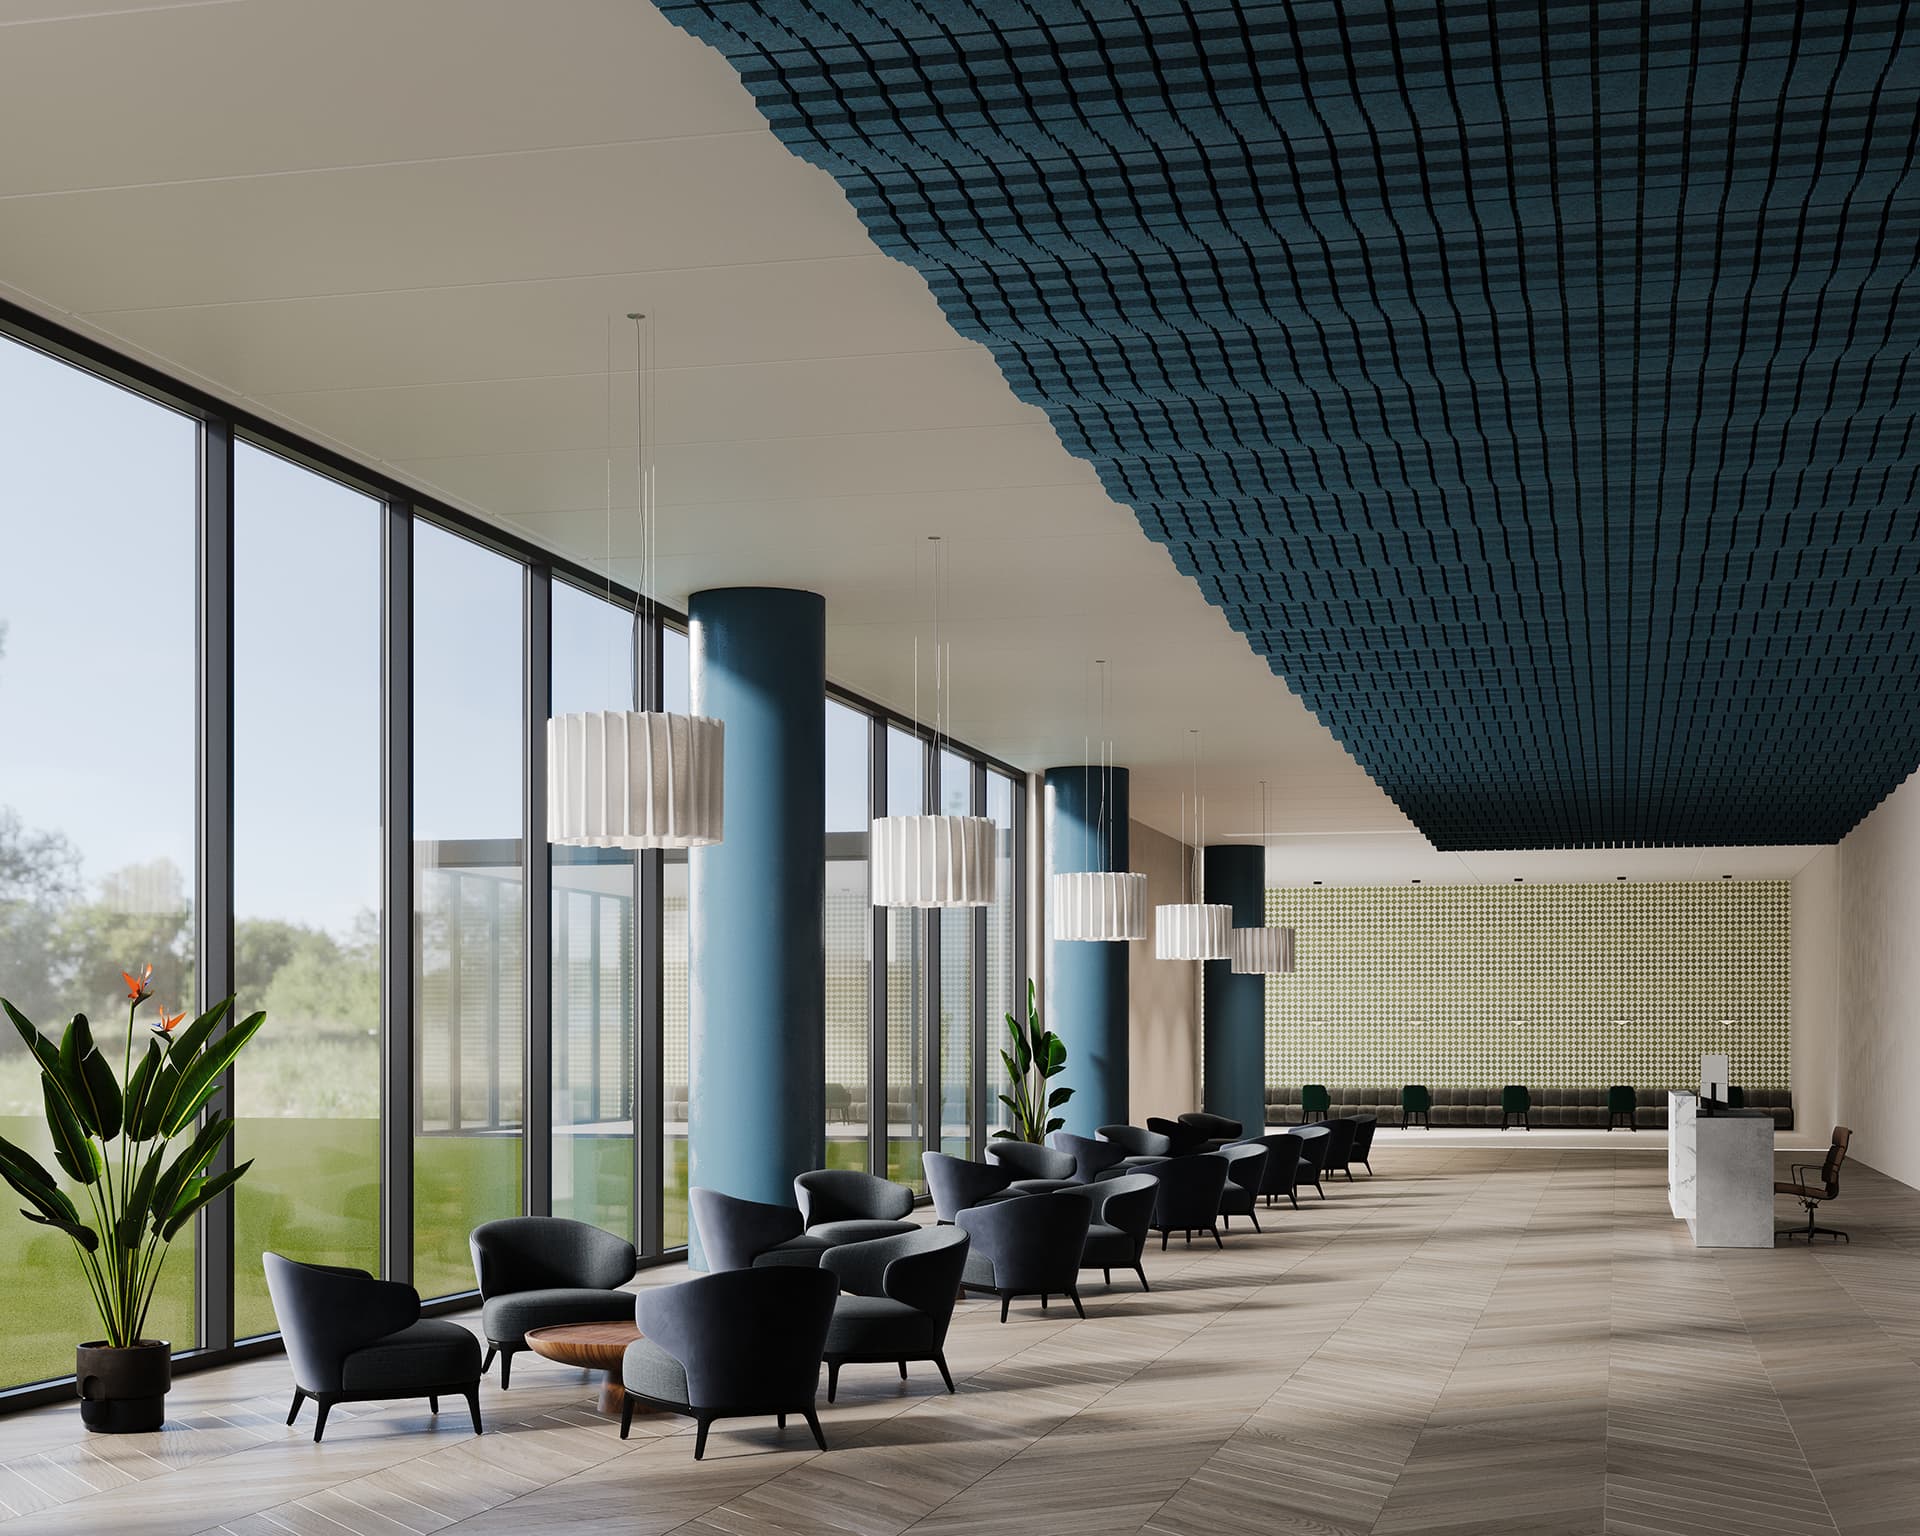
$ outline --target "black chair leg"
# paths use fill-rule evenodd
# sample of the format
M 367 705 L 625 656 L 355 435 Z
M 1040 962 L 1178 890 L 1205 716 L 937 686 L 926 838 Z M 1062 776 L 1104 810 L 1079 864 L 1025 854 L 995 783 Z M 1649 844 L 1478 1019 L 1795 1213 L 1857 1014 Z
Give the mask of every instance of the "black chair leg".
M 933 1358 L 945 1385 L 951 1395 L 955 1390 L 951 1375 L 943 1353 L 937 1353 Z
M 903 1382 L 908 1379 L 907 1361 L 903 1358 L 898 1362 L 900 1378 Z
M 511 1361 L 514 1351 L 511 1346 L 503 1346 L 500 1353 L 500 1386 L 503 1391 L 508 1390 L 511 1366 Z
M 1294 1209 L 1297 1209 L 1299 1204 L 1297 1190 L 1288 1190 L 1289 1198 Z
M 1111 1268 L 1103 1268 L 1103 1284 L 1111 1285 Z
M 1011 1296 L 1002 1294 L 1001 1299 L 1001 1308 L 1000 1320 L 1003 1325 L 1008 1319 Z
M 497 1352 L 497 1346 L 489 1339 L 486 1355 L 481 1368 L 483 1378 L 491 1368 Z
M 1077 1290 L 1070 1290 L 1067 1294 L 1073 1305 L 1078 1317 L 1084 1320 L 1086 1316 L 1082 1302 Z
M 439 1408 L 439 1399 L 437 1395 L 430 1394 L 428 1398 L 430 1411 L 431 1414 L 437 1415 Z
M 314 1435 L 314 1443 L 319 1444 L 322 1439 L 331 1404 L 326 1396 L 316 1396 L 315 1400 L 317 1405 L 317 1417 Z
M 473 1431 L 477 1435 L 483 1433 L 479 1405 L 479 1382 L 475 1381 L 464 1393 L 470 1413 Z
M 1170 1233 L 1170 1229 L 1163 1229 L 1160 1234 L 1162 1238 L 1162 1252 L 1167 1250 Z
M 635 1404 L 631 1395 L 626 1395 L 623 1400 L 620 1431 L 620 1438 L 624 1440 L 629 1437 Z
M 1151 1291 L 1143 1267 L 1137 1263 L 1134 1267 L 1135 1272 L 1139 1279 L 1143 1292 Z
M 703 1459 L 711 1420 L 703 1415 L 696 1418 L 697 1427 L 694 1457 L 696 1461 Z
M 823 1452 L 828 1449 L 816 1412 L 810 1405 L 804 1410 L 806 1419 L 818 1447 Z
M 1257 1218 L 1257 1213 L 1249 1212 L 1249 1218 L 1252 1223 L 1253 1228 L 1257 1233 L 1262 1231 Z
M 827 1395 L 829 1403 L 834 1403 L 837 1392 L 837 1383 L 840 1366 L 838 1361 L 829 1361 L 828 1366 L 828 1391 Z
M 303 1389 L 296 1387 L 286 1422 L 290 1426 L 294 1423 L 299 1411 L 305 1400 L 306 1394 Z
M 1224 1247 L 1220 1232 L 1217 1227 L 1210 1230 L 1218 1249 Z

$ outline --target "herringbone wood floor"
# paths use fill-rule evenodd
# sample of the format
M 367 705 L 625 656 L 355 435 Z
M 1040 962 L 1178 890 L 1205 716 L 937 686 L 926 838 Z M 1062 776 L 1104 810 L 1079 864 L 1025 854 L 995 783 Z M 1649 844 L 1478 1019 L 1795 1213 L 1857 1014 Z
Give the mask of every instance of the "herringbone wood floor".
M 513 1536 L 525 1532 L 770 1536 L 774 1533 L 1142 1533 L 1146 1536 L 1267 1536 L 1271 1533 L 1840 1533 L 1873 1536 L 1920 1533 L 1920 1193 L 1859 1168 L 1830 1219 L 1853 1232 L 1851 1247 L 1698 1254 L 1666 1211 L 1661 1150 L 1423 1147 L 1396 1141 L 1376 1151 L 1378 1175 L 1264 1219 L 1268 1233 L 1148 1255 L 1154 1294 L 1089 1286 L 1087 1321 L 1022 1303 L 1004 1328 L 988 1302 L 962 1304 L 948 1350 L 961 1391 L 950 1399 L 924 1367 L 905 1385 L 886 1367 L 848 1368 L 840 1403 L 822 1413 L 832 1452 L 815 1453 L 804 1430 L 751 1421 L 718 1426 L 705 1464 L 694 1464 L 686 1421 L 643 1415 L 626 1445 L 595 1411 L 585 1375 L 522 1356 L 511 1393 L 485 1388 L 486 1435 L 473 1438 L 457 1405 L 435 1422 L 421 1404 L 338 1408 L 323 1447 L 282 1424 L 290 1388 L 282 1359 L 183 1377 L 160 1435 L 87 1438 L 67 1408 L 0 1419 L 0 1529 L 63 1532 Z

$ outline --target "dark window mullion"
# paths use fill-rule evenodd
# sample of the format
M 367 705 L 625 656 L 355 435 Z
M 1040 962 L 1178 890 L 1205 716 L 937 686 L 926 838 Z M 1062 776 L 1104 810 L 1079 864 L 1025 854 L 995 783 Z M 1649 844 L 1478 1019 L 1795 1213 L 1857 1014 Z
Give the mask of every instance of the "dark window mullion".
M 870 904 L 869 1049 L 867 1090 L 869 1171 L 884 1178 L 888 1171 L 888 1001 L 889 909 Z M 872 819 L 886 815 L 887 733 L 885 723 L 868 715 L 870 812 Z M 869 835 L 868 864 L 869 894 L 872 887 L 872 839 Z
M 552 866 L 546 828 L 547 721 L 551 713 L 551 575 L 545 566 L 527 566 L 524 575 L 523 656 L 523 763 L 522 852 L 524 948 L 522 1140 L 523 1144 L 523 1208 L 528 1215 L 551 1214 L 553 1149 Z M 500 946 L 493 947 L 494 964 L 499 964 Z
M 406 504 L 387 503 L 382 554 L 382 804 L 383 908 L 381 926 L 381 973 L 380 1240 L 382 1273 L 388 1279 L 410 1283 L 413 1271 L 413 1129 L 418 1111 L 415 1065 L 415 930 L 412 829 L 412 514 Z
M 660 850 L 642 850 L 635 861 L 635 936 L 638 980 L 635 1017 L 637 1080 L 634 1084 L 634 1173 L 636 1245 L 644 1255 L 655 1256 L 664 1250 L 664 1110 L 663 1106 L 664 994 L 663 878 L 664 856 Z M 657 622 L 636 614 L 633 631 L 635 708 L 658 711 L 663 697 L 662 645 Z

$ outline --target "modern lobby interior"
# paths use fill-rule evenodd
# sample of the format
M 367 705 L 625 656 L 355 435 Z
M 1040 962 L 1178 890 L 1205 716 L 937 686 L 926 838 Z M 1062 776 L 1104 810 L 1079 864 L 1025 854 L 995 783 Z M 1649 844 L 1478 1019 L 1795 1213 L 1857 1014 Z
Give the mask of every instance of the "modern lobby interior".
M 0 1535 L 802 1536 L 1920 1533 L 1920 213 L 1920 44 L 1907 6 L 931 0 L 0 0 L 0 999 Z

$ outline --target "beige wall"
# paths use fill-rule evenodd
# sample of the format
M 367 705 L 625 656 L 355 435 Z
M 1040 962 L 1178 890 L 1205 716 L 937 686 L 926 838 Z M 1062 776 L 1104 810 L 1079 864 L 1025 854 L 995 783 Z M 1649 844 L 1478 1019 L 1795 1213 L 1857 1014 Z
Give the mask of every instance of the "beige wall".
M 1838 959 L 1838 1117 L 1856 1133 L 1850 1155 L 1910 1185 L 1920 1185 L 1920 979 L 1920 785 L 1910 778 L 1838 846 L 1837 955 Z
M 1131 1012 L 1129 1038 L 1131 1123 L 1142 1125 L 1150 1114 L 1168 1116 L 1200 1108 L 1199 964 L 1154 959 L 1151 911 L 1147 939 L 1129 944 Z M 1136 821 L 1130 824 L 1131 868 L 1147 875 L 1149 907 L 1182 900 L 1182 844 Z
M 1795 1108 L 1794 1144 L 1825 1145 L 1832 1126 L 1840 1120 L 1839 1091 L 1840 970 L 1838 936 L 1841 862 L 1839 847 L 1825 848 L 1791 881 L 1790 1014 L 1791 1083 Z

